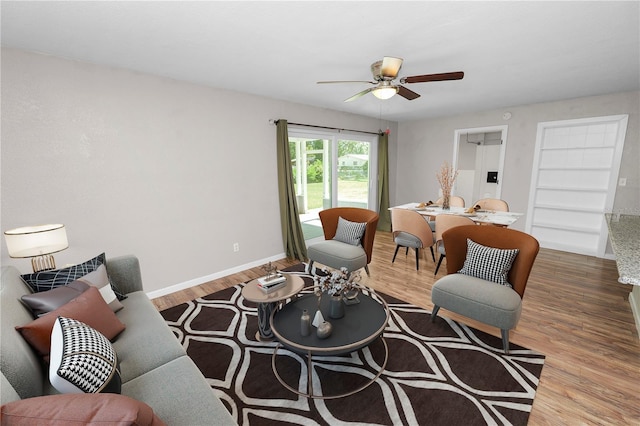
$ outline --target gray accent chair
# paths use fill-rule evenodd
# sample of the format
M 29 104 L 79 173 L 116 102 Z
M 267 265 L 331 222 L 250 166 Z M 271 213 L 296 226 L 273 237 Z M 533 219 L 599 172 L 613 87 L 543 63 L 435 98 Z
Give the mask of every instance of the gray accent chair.
M 336 207 L 320 211 L 319 215 L 323 228 L 325 240 L 311 245 L 306 249 L 309 260 L 309 270 L 312 271 L 314 261 L 337 270 L 345 266 L 350 273 L 365 267 L 366 274 L 370 276 L 368 265 L 371 261 L 374 240 L 379 216 L 375 211 L 353 207 Z M 360 246 L 348 244 L 334 239 L 337 229 L 339 216 L 351 222 L 366 223 L 365 231 Z
M 522 299 L 533 264 L 539 250 L 539 243 L 535 238 L 528 234 L 515 230 L 488 225 L 470 225 L 452 228 L 444 233 L 443 238 L 447 254 L 447 269 L 448 275 L 438 280 L 432 287 L 431 299 L 434 306 L 431 319 L 434 323 L 441 308 L 454 312 L 500 329 L 504 352 L 509 353 L 509 331 L 516 327 L 521 315 L 522 307 Z M 508 273 L 508 281 L 514 288 L 458 273 L 465 263 L 467 248 L 467 238 L 479 244 L 500 249 L 520 249 Z

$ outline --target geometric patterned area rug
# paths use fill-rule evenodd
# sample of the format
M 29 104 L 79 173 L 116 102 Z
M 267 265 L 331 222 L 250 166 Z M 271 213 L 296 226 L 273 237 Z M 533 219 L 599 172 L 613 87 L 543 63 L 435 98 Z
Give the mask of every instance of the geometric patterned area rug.
M 501 339 L 440 316 L 432 324 L 429 311 L 378 292 L 390 307 L 390 318 L 384 334 L 389 353 L 386 367 L 378 379 L 359 393 L 339 399 L 312 399 L 289 392 L 274 376 L 271 362 L 276 343 L 257 341 L 255 337 L 258 326 L 256 305 L 241 296 L 242 283 L 232 287 L 160 312 L 169 326 L 208 381 L 211 387 L 239 424 L 250 425 L 288 424 L 329 425 L 352 423 L 362 425 L 499 425 L 503 424 L 526 425 L 533 402 L 545 356 L 511 343 L 509 355 L 503 355 Z M 384 346 L 379 338 L 369 346 L 348 355 L 314 357 L 312 378 L 314 389 L 334 394 L 350 389 L 375 377 L 384 358 Z M 303 390 L 307 388 L 307 366 L 305 357 L 281 348 L 276 359 L 278 370 L 284 381 L 294 388 Z M 312 284 L 312 276 L 305 274 L 303 263 L 284 270 L 301 275 L 307 286 Z

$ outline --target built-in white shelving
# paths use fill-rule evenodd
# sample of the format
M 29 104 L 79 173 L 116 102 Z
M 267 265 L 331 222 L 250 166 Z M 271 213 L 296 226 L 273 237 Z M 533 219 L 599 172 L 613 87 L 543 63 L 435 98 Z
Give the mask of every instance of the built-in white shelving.
M 527 219 L 526 230 L 537 238 L 544 247 L 591 255 L 604 256 L 607 231 L 602 214 L 612 206 L 627 120 L 627 115 L 595 118 L 544 123 L 539 123 Z

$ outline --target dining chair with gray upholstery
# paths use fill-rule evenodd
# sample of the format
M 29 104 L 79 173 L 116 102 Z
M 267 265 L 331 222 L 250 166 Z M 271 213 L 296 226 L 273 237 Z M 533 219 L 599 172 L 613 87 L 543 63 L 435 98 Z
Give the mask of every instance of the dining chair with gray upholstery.
M 509 212 L 509 207 L 507 202 L 501 199 L 491 198 L 486 198 L 478 200 L 474 204 L 474 206 L 478 206 L 482 210 L 489 210 L 498 211 Z
M 404 209 L 391 209 L 392 234 L 396 247 L 392 261 L 394 263 L 400 247 L 405 247 L 408 255 L 408 249 L 412 247 L 415 251 L 416 263 L 416 270 L 419 270 L 419 260 L 421 249 L 430 248 L 432 257 L 435 263 L 435 256 L 433 248 L 435 241 L 435 235 L 425 218 L 415 211 Z
M 451 196 L 450 199 L 450 207 L 465 207 L 465 199 L 459 196 Z M 435 204 L 438 205 L 442 205 L 443 201 L 442 197 L 437 200 Z
M 436 223 L 435 229 L 436 249 L 439 254 L 439 259 L 433 276 L 437 275 L 439 269 L 443 260 L 446 255 L 446 250 L 443 241 L 443 233 L 449 229 L 459 226 L 470 225 L 475 225 L 475 223 L 468 217 L 449 214 L 440 214 L 436 216 L 435 224 Z
M 450 207 L 465 207 L 465 199 L 459 196 L 451 196 L 450 199 Z M 433 220 L 429 220 L 429 224 L 433 232 L 435 232 L 435 220 L 431 219 Z M 443 202 L 443 198 L 441 197 L 436 201 L 435 205 L 439 205 L 441 206 Z

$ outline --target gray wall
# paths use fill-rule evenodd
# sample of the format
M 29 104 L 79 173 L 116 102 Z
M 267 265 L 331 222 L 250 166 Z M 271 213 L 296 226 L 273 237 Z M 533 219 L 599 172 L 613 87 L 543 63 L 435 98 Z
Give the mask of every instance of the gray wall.
M 530 105 L 517 106 L 471 114 L 399 123 L 396 185 L 395 190 L 391 190 L 392 205 L 437 198 L 439 188 L 435 174 L 444 160 L 452 161 L 453 155 L 454 133 L 456 129 L 508 125 L 508 133 L 502 189 L 502 198 L 507 200 L 512 211 L 526 213 L 527 209 L 538 123 L 541 122 L 623 114 L 629 114 L 629 119 L 619 177 L 627 177 L 627 186 L 617 188 L 613 211 L 640 214 L 640 91 L 622 93 Z M 511 227 L 524 230 L 526 222 L 525 215 Z M 512 118 L 506 122 L 501 117 L 506 110 L 512 113 Z M 466 200 L 468 205 L 474 200 Z
M 55 255 L 58 266 L 84 261 L 104 251 L 108 257 L 131 253 L 140 257 L 146 291 L 155 291 L 182 283 L 196 283 L 283 255 L 277 191 L 275 128 L 268 119 L 283 118 L 293 122 L 371 131 L 391 125 L 390 145 L 394 156 L 397 125 L 379 120 L 175 81 L 158 77 L 7 49 L 2 49 L 1 222 L 2 231 L 20 226 L 59 222 L 66 224 L 70 248 Z M 8 258 L 5 242 L 1 243 L 2 264 L 13 264 L 23 273 L 31 272 L 29 260 Z M 238 241 L 241 250 L 234 254 L 232 247 Z M 394 186 L 395 168 L 392 164 L 390 174 Z

